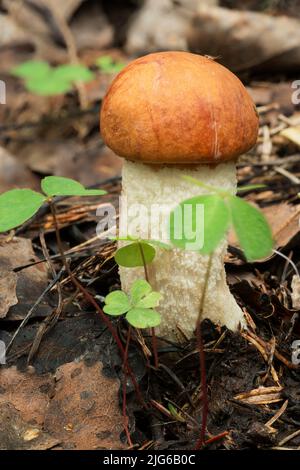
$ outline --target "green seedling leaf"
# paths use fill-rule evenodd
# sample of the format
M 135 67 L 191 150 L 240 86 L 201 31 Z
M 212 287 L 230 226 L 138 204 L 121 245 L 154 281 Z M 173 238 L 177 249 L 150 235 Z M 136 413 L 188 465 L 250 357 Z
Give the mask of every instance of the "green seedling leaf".
M 172 246 L 166 243 L 162 242 L 158 240 L 151 239 L 145 240 L 147 239 L 140 239 L 140 238 L 128 235 L 127 236 L 115 237 L 111 236 L 110 239 L 120 241 L 137 241 L 149 244 L 155 246 L 156 246 L 162 249 L 168 250 L 172 249 Z
M 11 70 L 12 75 L 26 79 L 41 79 L 47 76 L 51 70 L 51 69 L 47 62 L 41 61 L 37 61 L 31 60 L 33 61 L 27 61 L 19 65 Z
M 105 301 L 105 306 L 103 307 L 103 311 L 107 314 L 114 316 L 118 316 L 124 314 L 130 310 L 131 306 L 130 302 L 127 295 L 122 291 L 118 290 L 113 292 L 112 292 L 106 296 Z
M 170 403 L 168 403 L 168 409 L 173 417 L 178 421 L 183 423 L 187 422 L 186 421 L 178 412 L 175 406 Z
M 115 255 L 115 260 L 118 265 L 125 267 L 133 267 L 144 266 L 144 260 L 147 265 L 152 262 L 155 256 L 155 250 L 152 246 L 147 243 L 143 242 L 134 242 L 118 249 Z M 142 257 L 141 249 L 144 255 Z
M 135 306 L 138 308 L 153 308 L 158 306 L 160 301 L 162 297 L 162 294 L 158 292 L 151 292 L 139 301 L 137 302 Z
M 106 194 L 106 191 L 102 190 L 91 189 L 87 189 L 80 183 L 74 180 L 67 178 L 56 176 L 50 176 L 44 178 L 41 183 L 42 190 L 46 195 L 51 197 L 58 196 L 98 196 Z
M 229 224 L 229 211 L 222 197 L 218 195 L 202 195 L 184 201 L 171 212 L 170 219 L 170 238 L 172 243 L 176 246 L 180 248 L 199 252 L 204 254 L 208 254 L 215 250 L 227 231 Z
M 147 295 L 152 291 L 152 287 L 151 286 L 146 280 L 141 279 L 135 281 L 132 286 L 130 292 L 131 304 L 136 305 L 141 299 Z
M 94 78 L 94 74 L 86 67 L 82 65 L 78 64 L 66 64 L 58 67 L 53 71 L 52 77 L 55 81 L 70 82 L 74 82 L 78 81 L 87 82 Z
M 160 314 L 154 310 L 150 309 L 142 308 L 133 308 L 127 313 L 126 317 L 127 321 L 133 326 L 137 328 L 150 328 L 158 326 L 160 324 L 161 320 Z
M 29 189 L 14 189 L 0 195 L 0 232 L 10 230 L 22 224 L 29 219 L 35 214 L 45 201 L 45 197 L 41 194 Z
M 99 57 L 96 61 L 96 64 L 100 69 L 102 72 L 107 73 L 117 73 L 121 71 L 125 66 L 126 65 L 122 62 L 114 62 L 112 58 L 109 56 L 101 56 L 103 57 Z
M 273 243 L 271 230 L 263 214 L 257 209 L 239 197 L 231 196 L 228 200 L 229 209 L 230 209 L 233 226 L 239 241 L 241 248 L 244 250 L 246 257 L 249 261 L 253 261 L 267 257 L 272 253 Z
M 37 77 L 28 79 L 25 83 L 28 90 L 38 95 L 43 96 L 50 96 L 64 94 L 72 89 L 72 85 L 70 81 L 57 80 L 53 79 L 51 74 L 48 76 L 43 78 Z

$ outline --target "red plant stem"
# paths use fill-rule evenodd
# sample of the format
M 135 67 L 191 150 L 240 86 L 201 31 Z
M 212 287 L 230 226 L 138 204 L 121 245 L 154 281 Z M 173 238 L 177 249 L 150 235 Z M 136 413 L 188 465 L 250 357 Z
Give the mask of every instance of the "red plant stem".
M 122 343 L 115 329 L 108 318 L 102 310 L 94 298 L 84 287 L 76 278 L 73 274 L 69 266 L 64 252 L 57 220 L 56 214 L 56 210 L 52 200 L 48 200 L 50 208 L 53 218 L 54 223 L 57 242 L 60 253 L 65 269 L 74 285 L 80 290 L 87 300 L 95 309 L 100 315 L 103 321 L 111 333 L 124 360 L 125 356 L 125 351 Z M 127 371 L 130 377 L 136 392 L 138 399 L 143 407 L 147 407 L 143 399 L 139 386 L 131 369 L 127 360 L 126 365 Z
M 157 340 L 154 327 L 152 327 L 151 330 L 152 344 L 152 348 L 154 359 L 154 364 L 155 368 L 159 368 L 159 363 L 157 345 Z M 150 285 L 149 279 L 149 275 L 148 272 L 145 258 L 144 253 L 142 246 L 140 242 L 138 242 L 139 247 L 143 263 L 145 279 Z
M 198 349 L 199 353 L 199 357 L 201 376 L 202 405 L 202 419 L 201 426 L 200 437 L 195 446 L 195 450 L 198 450 L 203 447 L 205 440 L 205 435 L 207 422 L 208 412 L 208 398 L 207 389 L 206 370 L 205 357 L 203 341 L 201 327 L 201 323 L 197 322 L 196 330 L 197 344 Z
M 206 441 L 205 441 L 204 445 L 206 446 L 211 444 L 215 442 L 220 440 L 225 437 L 229 434 L 229 431 L 226 431 L 216 436 L 214 436 Z
M 204 347 L 201 328 L 201 323 L 206 295 L 213 257 L 213 253 L 211 253 L 209 257 L 208 262 L 202 293 L 200 301 L 200 305 L 199 312 L 197 320 L 196 328 L 197 344 L 199 352 L 199 357 L 201 376 L 202 405 L 202 421 L 201 425 L 200 436 L 195 446 L 195 450 L 200 450 L 203 446 L 205 441 L 205 437 L 208 414 L 208 395 L 207 390 L 206 369 Z
M 126 393 L 127 375 L 128 353 L 131 335 L 131 327 L 129 326 L 126 343 L 124 359 L 123 364 L 123 371 L 124 375 L 123 380 L 123 398 L 122 409 L 124 424 L 124 428 L 129 446 L 132 447 L 133 445 L 128 427 L 128 423 L 127 408 L 127 395 Z

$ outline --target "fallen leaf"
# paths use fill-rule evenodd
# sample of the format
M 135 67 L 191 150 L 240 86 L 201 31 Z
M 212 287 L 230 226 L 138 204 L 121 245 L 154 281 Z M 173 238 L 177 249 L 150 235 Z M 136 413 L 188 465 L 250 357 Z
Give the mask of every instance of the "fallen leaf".
M 58 368 L 55 374 L 37 375 L 32 367 L 23 373 L 18 371 L 15 367 L 0 370 L 1 391 L 0 396 L 0 449 L 46 449 L 54 447 L 62 449 L 86 450 L 105 449 L 120 449 L 125 448 L 120 440 L 120 434 L 123 430 L 123 420 L 119 408 L 118 392 L 119 388 L 118 380 L 106 377 L 102 372 L 102 364 L 98 362 L 89 367 L 83 361 L 64 364 Z
M 242 393 L 235 396 L 234 399 L 241 401 L 245 403 L 257 405 L 262 404 L 274 403 L 283 400 L 281 395 L 282 391 L 282 386 L 276 386 L 274 387 L 259 387 L 249 392 Z
M 0 423 L 0 450 L 45 450 L 50 449 L 57 445 L 58 441 L 40 428 L 34 428 L 24 420 L 17 409 L 11 403 L 7 403 L 3 404 L 0 404 L 0 414 L 1 418 Z
M 17 280 L 17 275 L 13 272 L 6 269 L 5 267 L 1 266 L 1 258 L 0 261 L 0 318 L 4 318 L 9 310 L 11 306 L 18 304 L 18 299 L 16 294 Z
M 108 449 L 123 449 L 119 436 L 123 429 L 123 423 L 118 404 L 118 397 L 119 381 L 105 377 L 102 373 L 102 365 L 97 363 L 89 367 L 82 362 L 62 365 L 56 372 L 56 389 L 55 394 L 51 400 L 46 414 L 44 428 L 61 442 L 63 449 L 85 450 Z
M 0 270 L 6 273 L 13 289 L 14 278 L 16 281 L 16 295 L 18 302 L 13 303 L 8 312 L 6 320 L 22 320 L 28 311 L 46 288 L 48 284 L 48 278 L 47 269 L 44 262 L 21 270 L 15 273 L 14 269 L 31 263 L 38 260 L 33 250 L 31 241 L 25 238 L 15 237 L 8 242 L 4 236 L 0 236 Z M 46 297 L 39 305 L 34 315 L 44 316 L 47 315 L 52 311 L 51 304 L 49 304 L 49 297 Z

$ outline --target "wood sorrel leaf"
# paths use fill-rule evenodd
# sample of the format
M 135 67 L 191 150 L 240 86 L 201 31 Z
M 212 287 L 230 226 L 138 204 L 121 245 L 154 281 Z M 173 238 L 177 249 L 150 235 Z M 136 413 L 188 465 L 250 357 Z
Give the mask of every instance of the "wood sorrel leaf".
M 136 305 L 140 300 L 152 291 L 151 285 L 145 280 L 141 279 L 134 281 L 130 291 L 130 296 L 132 305 Z
M 153 308 L 158 306 L 160 301 L 162 297 L 162 294 L 158 292 L 153 292 L 155 291 L 151 292 L 143 298 L 137 302 L 135 306 L 138 308 Z
M 133 308 L 127 313 L 126 317 L 127 321 L 133 326 L 137 328 L 150 328 L 155 327 L 159 325 L 161 321 L 161 317 L 159 313 L 153 309 L 143 308 Z
M 244 200 L 235 196 L 230 196 L 228 203 L 231 215 L 233 226 L 241 247 L 244 250 L 247 260 L 252 261 L 264 258 L 271 254 L 273 246 L 273 242 L 271 230 L 264 216 L 260 211 Z
M 53 80 L 58 81 L 65 81 L 72 82 L 81 81 L 86 82 L 91 80 L 94 78 L 94 74 L 88 68 L 83 65 L 79 64 L 65 64 L 55 68 L 53 71 Z
M 51 69 L 47 62 L 41 61 L 30 60 L 22 63 L 11 70 L 12 75 L 23 78 L 28 79 L 42 79 L 46 77 L 50 73 Z
M 25 83 L 27 90 L 41 96 L 52 96 L 57 95 L 64 94 L 72 89 L 72 85 L 71 82 L 60 80 L 53 80 L 51 76 L 46 76 L 48 77 L 42 78 L 36 77 L 28 79 L 27 78 Z
M 145 261 L 146 265 L 152 262 L 155 256 L 155 250 L 152 246 L 147 243 L 143 242 L 134 242 L 123 247 L 119 248 L 115 254 L 115 259 L 118 265 L 125 267 L 132 267 L 143 266 Z
M 173 210 L 170 216 L 170 238 L 172 243 L 176 246 L 180 248 L 199 252 L 204 254 L 208 254 L 215 250 L 215 249 L 224 236 L 229 224 L 229 211 L 222 197 L 216 194 L 212 195 L 204 195 L 185 200 Z
M 40 193 L 27 189 L 14 189 L 0 195 L 0 232 L 10 230 L 22 224 L 29 219 L 35 214 L 45 201 L 46 198 Z
M 131 307 L 130 300 L 129 302 L 128 296 L 122 291 L 118 290 L 112 292 L 106 296 L 105 301 L 105 306 L 103 307 L 103 311 L 107 314 L 114 316 L 118 316 L 123 314 L 127 312 Z
M 107 193 L 103 190 L 91 189 L 87 189 L 80 183 L 72 179 L 58 176 L 48 176 L 43 179 L 41 183 L 42 189 L 47 196 L 99 196 Z

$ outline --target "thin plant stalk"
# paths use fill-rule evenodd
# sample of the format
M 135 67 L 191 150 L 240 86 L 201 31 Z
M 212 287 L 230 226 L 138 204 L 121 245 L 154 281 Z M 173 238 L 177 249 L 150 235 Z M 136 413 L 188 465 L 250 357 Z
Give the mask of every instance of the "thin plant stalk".
M 73 284 L 80 290 L 87 300 L 96 310 L 100 315 L 103 321 L 111 333 L 118 347 L 124 361 L 125 355 L 125 350 L 119 337 L 111 323 L 98 304 L 93 297 L 76 278 L 73 274 L 70 268 L 64 252 L 64 251 L 60 235 L 60 232 L 56 215 L 56 211 L 55 206 L 52 199 L 49 199 L 48 201 L 53 218 L 54 223 L 57 242 L 62 261 L 67 272 Z M 139 386 L 129 365 L 127 360 L 126 364 L 127 370 L 136 392 L 138 399 L 142 405 L 142 406 L 147 407 L 143 399 Z
M 127 409 L 127 395 L 126 393 L 127 375 L 128 353 L 131 336 L 131 327 L 130 325 L 127 333 L 127 337 L 125 349 L 125 353 L 123 363 L 123 375 L 124 373 L 123 382 L 123 392 L 122 409 L 124 424 L 124 428 L 128 443 L 130 447 L 134 447 L 131 439 L 130 432 L 128 426 L 129 418 L 128 420 Z
M 209 256 L 208 263 L 205 276 L 204 284 L 201 296 L 200 303 L 199 312 L 196 325 L 196 329 L 197 343 L 199 352 L 199 356 L 201 375 L 202 404 L 202 420 L 200 433 L 200 437 L 196 443 L 195 450 L 198 450 L 202 448 L 205 442 L 205 437 L 207 421 L 208 413 L 208 396 L 207 389 L 206 366 L 205 359 L 204 346 L 202 334 L 201 323 L 207 290 L 210 274 L 213 256 L 213 252 Z
M 152 347 L 154 359 L 154 365 L 157 370 L 159 366 L 158 352 L 157 347 L 157 340 L 154 327 L 151 328 Z M 140 251 L 144 269 L 145 280 L 150 284 L 149 280 L 149 276 L 146 262 L 142 245 L 139 241 L 138 243 L 139 249 Z

